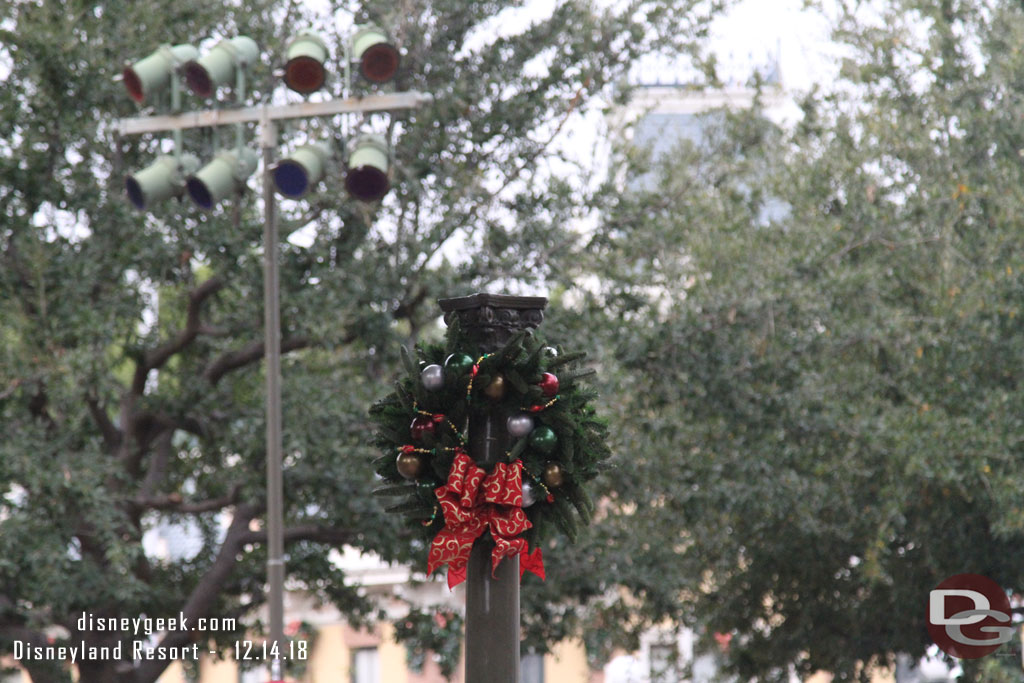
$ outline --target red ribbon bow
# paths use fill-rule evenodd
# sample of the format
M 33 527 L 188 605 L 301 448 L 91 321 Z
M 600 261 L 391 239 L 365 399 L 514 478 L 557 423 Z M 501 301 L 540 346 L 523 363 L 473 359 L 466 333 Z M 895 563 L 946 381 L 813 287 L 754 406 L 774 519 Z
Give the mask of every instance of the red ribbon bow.
M 517 555 L 521 556 L 520 575 L 528 570 L 544 578 L 543 560 L 539 547 L 530 554 L 526 540 L 516 537 L 532 526 L 522 508 L 522 462 L 499 463 L 489 475 L 463 451 L 458 449 L 445 485 L 437 488 L 435 492 L 442 508 L 445 525 L 433 539 L 428 558 L 428 575 L 442 565 L 448 564 L 448 584 L 451 588 L 465 580 L 467 563 L 473 543 L 489 528 L 496 545 L 492 551 L 492 575 L 503 558 Z

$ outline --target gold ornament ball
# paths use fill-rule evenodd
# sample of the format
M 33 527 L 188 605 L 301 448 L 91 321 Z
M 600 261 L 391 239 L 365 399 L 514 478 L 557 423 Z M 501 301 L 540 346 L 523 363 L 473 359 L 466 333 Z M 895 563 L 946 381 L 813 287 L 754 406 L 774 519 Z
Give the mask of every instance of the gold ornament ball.
M 498 401 L 505 397 L 507 389 L 507 382 L 504 376 L 500 373 L 495 375 L 489 384 L 484 389 L 483 393 L 491 400 Z
M 558 488 L 564 483 L 565 477 L 564 473 L 559 464 L 552 462 L 546 464 L 543 475 L 543 480 L 545 485 L 550 488 Z
M 426 463 L 419 453 L 402 453 L 397 456 L 396 466 L 400 475 L 407 480 L 416 480 L 422 473 Z

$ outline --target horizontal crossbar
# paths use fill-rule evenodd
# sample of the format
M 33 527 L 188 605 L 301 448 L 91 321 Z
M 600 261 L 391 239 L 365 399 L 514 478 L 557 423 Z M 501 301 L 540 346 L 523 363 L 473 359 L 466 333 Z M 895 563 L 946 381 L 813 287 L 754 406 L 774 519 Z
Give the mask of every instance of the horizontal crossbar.
M 432 95 L 411 91 L 331 100 L 319 102 L 307 102 L 285 105 L 267 105 L 245 108 L 197 111 L 173 115 L 164 115 L 119 119 L 118 130 L 122 136 L 242 123 L 263 122 L 300 118 L 320 117 L 346 113 L 382 111 L 417 108 L 433 100 Z

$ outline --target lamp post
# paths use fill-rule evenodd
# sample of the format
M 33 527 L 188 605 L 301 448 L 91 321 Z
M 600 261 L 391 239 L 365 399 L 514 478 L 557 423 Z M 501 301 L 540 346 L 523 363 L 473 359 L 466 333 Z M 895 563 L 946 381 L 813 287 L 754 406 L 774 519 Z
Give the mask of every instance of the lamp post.
M 490 549 L 477 542 L 472 548 L 467 569 L 465 660 L 466 683 L 519 683 L 520 663 L 519 556 L 504 558 L 492 577 Z M 469 338 L 478 344 L 481 354 L 500 350 L 518 331 L 535 329 L 542 321 L 547 298 L 484 294 L 438 300 L 447 324 L 457 318 Z M 469 415 L 468 440 L 470 455 L 482 469 L 489 471 L 505 456 L 511 440 L 506 427 L 508 415 L 496 407 Z
M 267 546 L 268 608 L 272 658 L 271 665 L 271 682 L 283 681 L 283 667 L 278 655 L 285 652 L 283 606 L 285 563 L 283 535 L 283 507 L 280 318 L 278 260 L 279 242 L 277 226 L 273 160 L 278 141 L 277 125 L 279 121 L 416 108 L 433 100 L 430 95 L 412 91 L 291 104 L 208 110 L 120 119 L 116 125 L 121 136 L 168 132 L 175 133 L 175 158 L 165 163 L 168 175 L 176 182 L 182 174 L 181 135 L 183 130 L 234 124 L 237 128 L 236 159 L 250 152 L 241 147 L 241 125 L 248 123 L 258 124 L 263 165 L 264 235 L 264 306 L 266 381 Z M 209 57 L 197 61 L 194 48 L 164 48 L 150 61 L 159 63 L 146 72 L 148 80 L 137 79 L 126 83 L 132 98 L 140 102 L 149 91 L 164 84 L 166 70 L 174 95 L 173 101 L 176 109 L 180 87 L 177 72 L 182 71 L 192 89 L 205 96 L 212 95 L 217 85 L 232 75 L 228 65 L 230 59 L 240 54 L 246 59 L 255 59 L 254 45 L 246 38 L 221 43 Z M 221 196 L 244 184 L 245 169 L 231 168 L 232 159 L 223 159 L 221 170 L 212 168 L 221 158 L 219 154 L 205 179 L 202 171 L 189 177 L 189 193 L 201 208 L 210 209 Z M 307 59 L 287 71 L 301 82 L 311 67 Z M 308 50 L 320 45 L 304 34 L 304 43 L 297 48 L 300 57 Z M 129 181 L 129 196 L 136 208 L 145 208 L 147 199 L 136 199 Z M 161 199 L 171 195 L 172 190 L 154 182 Z M 236 161 L 235 166 L 256 165 L 253 158 Z M 238 83 L 245 83 L 240 64 L 237 73 Z M 350 92 L 351 84 L 346 68 L 346 81 Z M 186 158 L 188 165 L 195 166 L 191 159 Z M 290 55 L 291 65 L 296 55 Z

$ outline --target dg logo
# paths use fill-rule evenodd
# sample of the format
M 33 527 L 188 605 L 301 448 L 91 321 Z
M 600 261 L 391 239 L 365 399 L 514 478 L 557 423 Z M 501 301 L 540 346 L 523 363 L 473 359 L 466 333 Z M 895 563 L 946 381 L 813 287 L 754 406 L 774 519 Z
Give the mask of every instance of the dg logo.
M 963 659 L 976 659 L 992 653 L 1001 645 L 1011 641 L 1017 629 L 1011 626 L 1011 607 L 1005 591 L 991 579 L 977 574 L 961 574 L 946 579 L 929 593 L 927 626 L 930 636 L 943 651 L 952 656 Z

